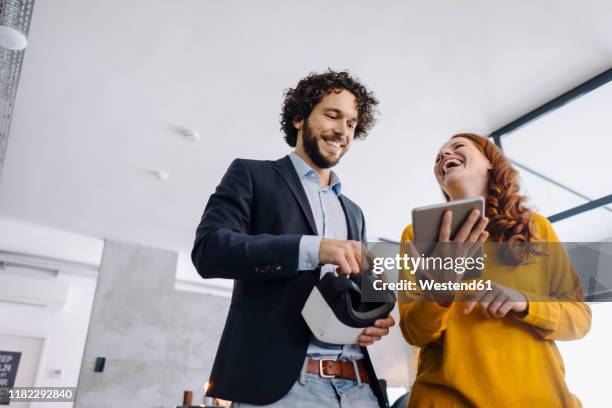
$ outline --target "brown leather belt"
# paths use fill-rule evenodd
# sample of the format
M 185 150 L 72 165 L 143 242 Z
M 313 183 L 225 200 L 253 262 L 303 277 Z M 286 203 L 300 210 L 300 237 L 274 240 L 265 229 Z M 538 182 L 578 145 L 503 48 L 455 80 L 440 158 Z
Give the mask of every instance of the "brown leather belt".
M 318 374 L 324 378 L 342 378 L 357 381 L 356 371 L 353 362 L 344 360 L 342 361 L 329 360 L 325 359 L 319 360 L 308 359 L 307 364 L 307 373 Z M 362 359 L 356 361 L 357 368 L 361 382 L 368 384 L 370 384 L 370 381 Z

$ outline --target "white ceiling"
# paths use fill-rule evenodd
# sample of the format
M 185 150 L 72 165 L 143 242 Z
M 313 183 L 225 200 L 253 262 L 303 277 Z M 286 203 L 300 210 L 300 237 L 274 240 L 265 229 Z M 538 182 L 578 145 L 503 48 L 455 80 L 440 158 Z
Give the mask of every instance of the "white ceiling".
M 287 153 L 278 124 L 282 92 L 310 71 L 347 68 L 371 87 L 381 101 L 379 123 L 365 142 L 356 144 L 338 168 L 345 192 L 362 206 L 367 217 L 370 240 L 382 236 L 398 238 L 412 207 L 441 200 L 431 170 L 436 149 L 453 133 L 465 130 L 488 133 L 611 66 L 612 55 L 612 2 L 605 0 L 584 2 L 551 0 L 523 2 L 481 1 L 392 2 L 352 1 L 155 1 L 147 0 L 88 2 L 77 0 L 38 1 L 35 6 L 0 187 L 0 215 L 86 234 L 179 250 L 189 250 L 204 204 L 233 157 L 276 159 Z M 183 127 L 197 129 L 203 136 L 198 144 L 184 143 L 177 129 Z M 149 170 L 167 170 L 171 176 L 164 182 L 156 181 Z

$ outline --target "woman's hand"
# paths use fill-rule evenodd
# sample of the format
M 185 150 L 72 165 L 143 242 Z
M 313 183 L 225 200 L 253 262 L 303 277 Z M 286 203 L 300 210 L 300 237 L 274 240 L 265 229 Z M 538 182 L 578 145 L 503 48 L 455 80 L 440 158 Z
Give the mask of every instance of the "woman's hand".
M 478 292 L 474 295 L 470 296 L 471 300 L 467 302 L 464 312 L 466 314 L 471 313 L 477 304 L 480 304 L 483 312 L 487 318 L 504 318 L 510 312 L 516 313 L 518 317 L 522 317 L 526 315 L 528 310 L 528 301 L 524 294 L 516 290 L 496 283 L 492 283 L 492 290 L 485 290 Z
M 452 211 L 448 210 L 443 214 L 439 232 L 438 241 L 434 250 L 429 256 L 444 259 L 449 258 L 472 257 L 486 240 L 489 234 L 486 229 L 489 220 L 485 217 L 481 217 L 480 211 L 476 210 L 472 211 L 452 240 L 451 239 Z M 463 275 L 452 270 L 438 269 L 430 269 L 422 268 L 418 271 L 423 278 L 437 282 L 457 282 L 461 281 Z M 430 292 L 433 297 L 441 306 L 448 307 L 452 303 L 455 293 L 452 291 L 438 291 L 432 290 Z M 412 242 L 408 241 L 401 244 L 406 244 L 407 251 L 411 257 L 416 258 L 420 257 L 419 253 Z

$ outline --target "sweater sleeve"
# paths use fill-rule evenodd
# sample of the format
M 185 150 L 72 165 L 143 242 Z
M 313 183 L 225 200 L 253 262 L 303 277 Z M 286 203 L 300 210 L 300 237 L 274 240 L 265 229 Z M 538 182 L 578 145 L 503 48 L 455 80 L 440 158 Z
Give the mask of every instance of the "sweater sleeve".
M 436 301 L 425 301 L 418 291 L 412 291 L 409 293 L 403 293 L 399 300 L 400 326 L 403 335 L 407 342 L 415 346 L 422 347 L 439 339 L 446 329 L 450 308 L 441 306 Z M 402 235 L 400 247 L 400 255 L 403 256 L 406 252 L 404 243 L 413 240 L 413 236 L 412 225 L 408 225 Z M 399 274 L 400 279 L 415 282 L 415 275 L 400 267 Z
M 591 326 L 591 308 L 583 302 L 583 295 L 581 282 L 567 254 L 549 221 L 543 216 L 536 214 L 535 218 L 540 238 L 544 242 L 543 248 L 546 253 L 544 262 L 550 281 L 549 294 L 542 294 L 525 291 L 523 293 L 528 300 L 528 312 L 521 320 L 532 327 L 542 337 L 549 340 L 570 340 L 582 338 L 587 334 Z

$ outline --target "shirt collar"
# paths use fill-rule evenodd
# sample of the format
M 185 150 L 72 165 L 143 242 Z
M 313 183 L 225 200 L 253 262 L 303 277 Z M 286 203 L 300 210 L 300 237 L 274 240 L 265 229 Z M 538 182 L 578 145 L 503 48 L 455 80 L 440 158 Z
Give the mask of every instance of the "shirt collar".
M 294 167 L 300 179 L 309 178 L 316 180 L 318 186 L 320 181 L 320 177 L 318 173 L 312 168 L 300 157 L 293 150 L 289 156 Z M 335 172 L 331 171 L 330 174 L 330 187 L 339 197 L 341 193 L 341 183 L 339 178 Z

